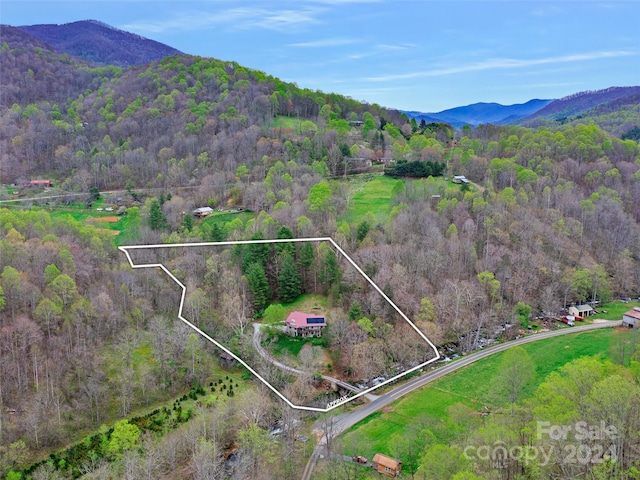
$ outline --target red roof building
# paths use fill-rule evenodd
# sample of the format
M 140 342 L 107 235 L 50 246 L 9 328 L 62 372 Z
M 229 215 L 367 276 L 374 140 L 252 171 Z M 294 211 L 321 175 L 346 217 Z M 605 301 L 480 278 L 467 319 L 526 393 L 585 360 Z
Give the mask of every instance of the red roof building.
M 51 187 L 51 181 L 49 180 L 30 180 L 26 186 L 43 188 L 47 188 Z
M 290 336 L 299 337 L 318 337 L 322 336 L 322 332 L 326 326 L 326 320 L 324 316 L 296 311 L 290 313 L 286 320 L 286 331 Z

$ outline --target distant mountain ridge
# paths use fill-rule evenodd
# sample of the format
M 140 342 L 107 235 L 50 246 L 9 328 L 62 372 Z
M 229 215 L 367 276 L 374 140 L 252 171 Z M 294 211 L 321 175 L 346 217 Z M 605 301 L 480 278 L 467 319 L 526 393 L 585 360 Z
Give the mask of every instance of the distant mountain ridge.
M 427 122 L 442 122 L 447 123 L 457 128 L 461 128 L 465 125 L 475 126 L 481 124 L 489 123 L 496 124 L 515 124 L 520 120 L 533 114 L 553 102 L 553 100 L 533 99 L 525 103 L 506 106 L 498 103 L 486 103 L 482 102 L 445 110 L 435 113 L 425 113 L 414 111 L 403 111 L 407 116 L 415 118 L 417 122 L 423 119 Z
M 18 26 L 17 28 L 50 45 L 61 51 L 93 63 L 104 65 L 113 65 L 121 67 L 146 64 L 171 55 L 183 53 L 177 49 L 153 40 L 128 32 L 121 30 L 96 20 L 86 20 L 63 24 L 47 24 L 24 26 Z
M 612 87 L 600 90 L 579 92 L 554 101 L 526 117 L 521 123 L 526 123 L 535 119 L 543 118 L 554 120 L 562 120 L 572 116 L 580 115 L 599 106 L 613 102 L 619 102 L 627 97 L 632 97 L 640 94 L 640 86 L 631 86 L 629 87 Z

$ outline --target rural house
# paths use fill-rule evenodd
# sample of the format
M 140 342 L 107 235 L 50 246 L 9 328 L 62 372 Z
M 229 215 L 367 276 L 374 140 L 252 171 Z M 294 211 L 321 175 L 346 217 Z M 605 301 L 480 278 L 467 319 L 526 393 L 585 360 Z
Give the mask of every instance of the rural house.
M 634 307 L 631 311 L 625 312 L 623 315 L 622 325 L 629 328 L 633 328 L 640 325 L 640 307 Z
M 396 477 L 401 470 L 402 466 L 402 462 L 382 454 L 376 453 L 373 458 L 372 463 L 373 468 L 377 470 L 379 474 L 380 473 L 390 477 Z
M 291 336 L 296 337 L 320 337 L 326 325 L 325 317 L 314 314 L 311 314 L 295 311 L 290 313 L 286 320 L 286 333 Z
M 213 209 L 210 207 L 201 207 L 196 209 L 192 212 L 194 216 L 200 218 L 205 217 L 213 213 Z
M 51 181 L 49 180 L 30 180 L 29 182 L 25 184 L 25 186 L 30 187 L 47 188 L 51 187 Z
M 469 182 L 464 175 L 454 175 L 452 181 L 457 184 L 468 184 Z
M 573 306 L 569 308 L 569 315 L 574 316 L 583 317 L 589 316 L 595 313 L 593 309 L 590 305 L 582 304 L 584 305 L 579 305 Z

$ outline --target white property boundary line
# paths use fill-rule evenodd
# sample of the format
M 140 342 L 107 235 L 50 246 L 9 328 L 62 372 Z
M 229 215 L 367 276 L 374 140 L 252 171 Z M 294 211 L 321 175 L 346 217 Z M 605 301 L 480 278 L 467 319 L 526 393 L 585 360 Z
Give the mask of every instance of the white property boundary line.
M 394 381 L 435 361 L 440 358 L 437 348 L 373 281 L 344 251 L 331 237 L 318 237 L 314 238 L 276 239 L 212 242 L 184 243 L 121 246 L 117 248 L 125 254 L 132 268 L 161 268 L 182 290 L 178 314 L 178 318 L 188 326 L 223 351 L 230 355 L 246 368 L 287 404 L 292 408 L 303 410 L 325 413 L 352 400 L 365 395 L 382 386 Z M 186 288 L 162 263 L 135 265 L 128 250 L 166 248 L 220 246 L 257 244 L 276 243 L 313 242 L 324 242 L 329 242 L 369 283 L 373 287 L 434 351 L 435 357 L 377 385 L 347 398 L 342 397 L 338 403 L 329 402 L 326 409 L 295 405 L 238 356 L 182 316 L 186 292 Z

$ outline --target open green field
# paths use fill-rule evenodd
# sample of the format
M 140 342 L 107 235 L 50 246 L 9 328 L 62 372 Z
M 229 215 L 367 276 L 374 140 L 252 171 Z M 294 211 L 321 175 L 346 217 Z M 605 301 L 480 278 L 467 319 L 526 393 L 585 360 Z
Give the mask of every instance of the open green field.
M 640 302 L 636 299 L 626 303 L 619 300 L 604 304 L 596 308 L 597 311 L 603 313 L 598 313 L 592 316 L 593 319 L 621 320 L 624 313 L 636 307 L 640 307 Z
M 344 445 L 361 445 L 365 447 L 360 453 L 366 456 L 377 452 L 392 454 L 390 444 L 394 436 L 401 435 L 407 426 L 422 416 L 433 417 L 442 423 L 442 431 L 454 431 L 457 425 L 449 416 L 449 408 L 460 403 L 477 410 L 485 406 L 490 406 L 499 401 L 492 394 L 494 383 L 498 375 L 504 351 L 479 361 L 445 377 L 397 401 L 384 411 L 371 416 L 354 426 L 344 437 Z M 535 379 L 523 392 L 523 398 L 531 397 L 537 386 L 548 374 L 575 359 L 585 356 L 600 356 L 604 358 L 611 358 L 617 354 L 616 346 L 632 339 L 634 335 L 633 331 L 609 328 L 590 332 L 586 332 L 529 343 L 522 346 L 536 366 Z
M 301 121 L 299 118 L 283 116 L 277 116 L 272 120 L 270 127 L 273 128 L 291 129 L 294 133 L 299 133 Z
M 354 178 L 350 183 L 350 187 L 355 190 L 351 198 L 349 205 L 348 212 L 344 219 L 350 223 L 357 223 L 363 220 L 369 212 L 381 220 L 384 221 L 390 212 L 392 207 L 391 203 L 392 195 L 392 190 L 398 179 L 382 175 L 370 176 L 372 175 L 363 175 Z
M 245 211 L 221 211 L 223 212 L 215 211 L 209 215 L 200 222 L 205 225 L 210 225 L 214 223 L 225 224 L 230 222 L 238 218 L 244 224 L 251 218 L 255 217 L 255 213 L 244 210 Z M 198 225 L 198 220 L 195 220 L 195 224 Z

